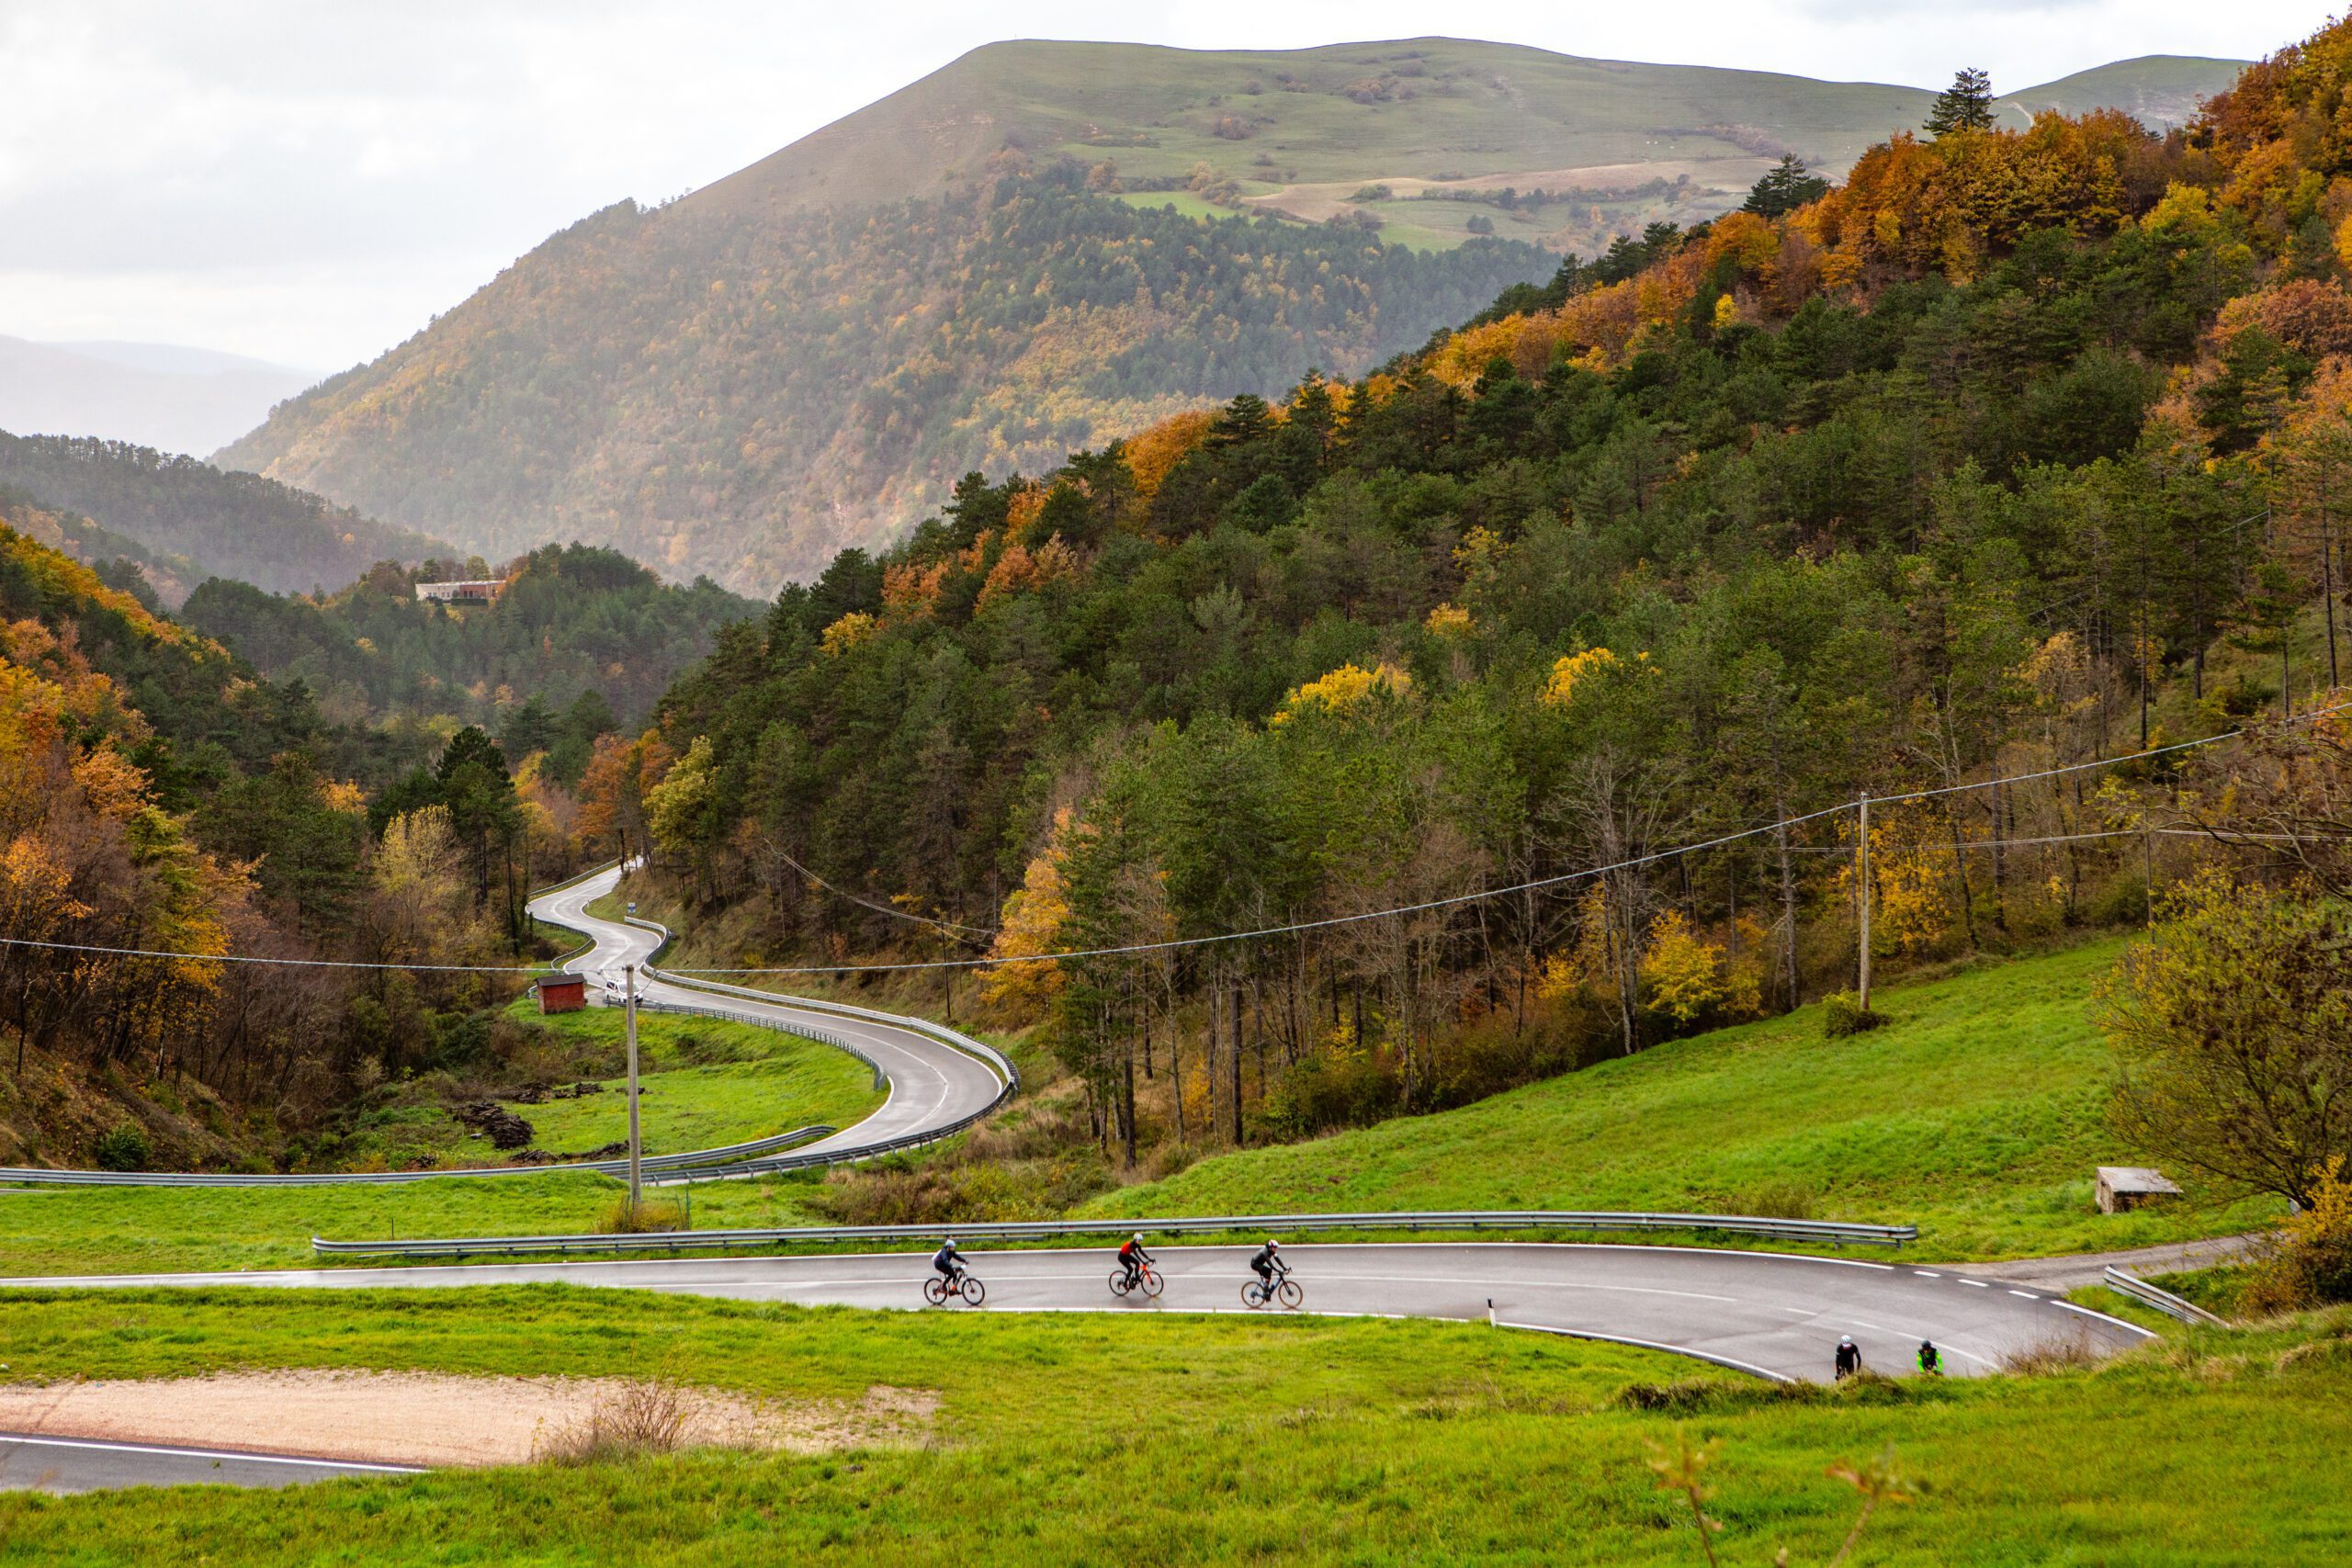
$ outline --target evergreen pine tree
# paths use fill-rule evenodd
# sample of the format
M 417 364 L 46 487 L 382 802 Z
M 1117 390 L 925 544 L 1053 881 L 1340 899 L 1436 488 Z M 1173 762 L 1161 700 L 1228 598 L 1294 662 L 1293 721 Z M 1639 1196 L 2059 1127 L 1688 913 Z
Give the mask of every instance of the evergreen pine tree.
M 1757 181 L 1743 206 L 1743 210 L 1769 217 L 1780 217 L 1824 196 L 1830 187 L 1827 179 L 1809 174 L 1806 164 L 1794 153 L 1784 153 L 1779 164 Z
M 1981 69 L 1971 67 L 1957 71 L 1951 85 L 1937 96 L 1923 127 L 1937 138 L 1958 130 L 1987 130 L 1994 125 L 1993 96 L 1988 73 Z

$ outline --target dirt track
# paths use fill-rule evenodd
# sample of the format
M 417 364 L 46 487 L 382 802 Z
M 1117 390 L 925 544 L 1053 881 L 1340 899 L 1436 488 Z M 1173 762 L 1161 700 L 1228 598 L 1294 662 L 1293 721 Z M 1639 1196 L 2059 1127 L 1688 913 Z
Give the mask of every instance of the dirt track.
M 420 1372 L 290 1371 L 228 1373 L 198 1378 L 0 1386 L 0 1430 L 435 1466 L 479 1466 L 531 1462 L 582 1427 L 623 1390 L 617 1380 L 464 1376 Z M 762 1400 L 707 1389 L 685 1391 L 686 1442 L 810 1451 L 909 1441 L 921 1436 L 937 1402 L 932 1393 L 876 1386 L 859 1401 Z

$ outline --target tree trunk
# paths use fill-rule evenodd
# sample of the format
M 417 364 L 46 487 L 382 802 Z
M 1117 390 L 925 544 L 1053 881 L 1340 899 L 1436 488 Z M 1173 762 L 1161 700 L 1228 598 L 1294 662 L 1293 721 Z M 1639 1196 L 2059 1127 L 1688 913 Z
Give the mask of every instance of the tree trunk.
M 1241 1066 L 1243 1028 L 1241 1017 L 1243 992 L 1237 983 L 1231 989 L 1228 1004 L 1230 1028 L 1229 1055 L 1231 1109 L 1231 1140 L 1238 1148 L 1243 1141 L 1242 1071 Z

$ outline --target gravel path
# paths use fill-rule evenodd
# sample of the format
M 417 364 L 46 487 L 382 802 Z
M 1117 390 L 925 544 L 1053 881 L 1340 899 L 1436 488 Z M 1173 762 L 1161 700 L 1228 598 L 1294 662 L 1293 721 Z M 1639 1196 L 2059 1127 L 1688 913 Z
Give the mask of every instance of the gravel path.
M 1982 1265 L 1980 1271 L 2006 1281 L 2052 1290 L 2065 1290 L 2101 1283 L 2105 1268 L 2111 1265 L 2143 1276 L 2197 1269 L 2239 1259 L 2251 1254 L 2261 1238 L 2253 1234 L 2119 1251 L 2008 1261 Z

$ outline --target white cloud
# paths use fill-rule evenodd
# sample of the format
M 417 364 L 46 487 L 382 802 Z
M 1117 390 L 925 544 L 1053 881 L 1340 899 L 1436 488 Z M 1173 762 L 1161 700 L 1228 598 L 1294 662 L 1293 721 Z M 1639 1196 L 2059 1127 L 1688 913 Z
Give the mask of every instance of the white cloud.
M 719 177 L 984 42 L 1009 36 L 1116 39 L 1195 48 L 1275 48 L 1438 32 L 1504 39 L 1576 54 L 1747 67 L 1828 77 L 1940 85 L 1957 63 L 1986 65 L 2000 86 L 2022 86 L 2118 58 L 2154 52 L 2256 55 L 2308 32 L 2324 18 L 2312 6 L 2254 0 L 2229 8 L 2165 0 L 1691 0 L 1669 8 L 1504 0 L 1378 0 L 1274 7 L 1215 0 L 1157 7 L 1040 0 L 1025 4 L 624 4 L 617 0 L 362 0 L 327 6 L 297 0 L 0 0 L 0 333 L 39 338 L 108 337 L 187 342 L 323 367 L 364 359 L 405 336 L 557 228 L 624 196 L 655 202 Z

